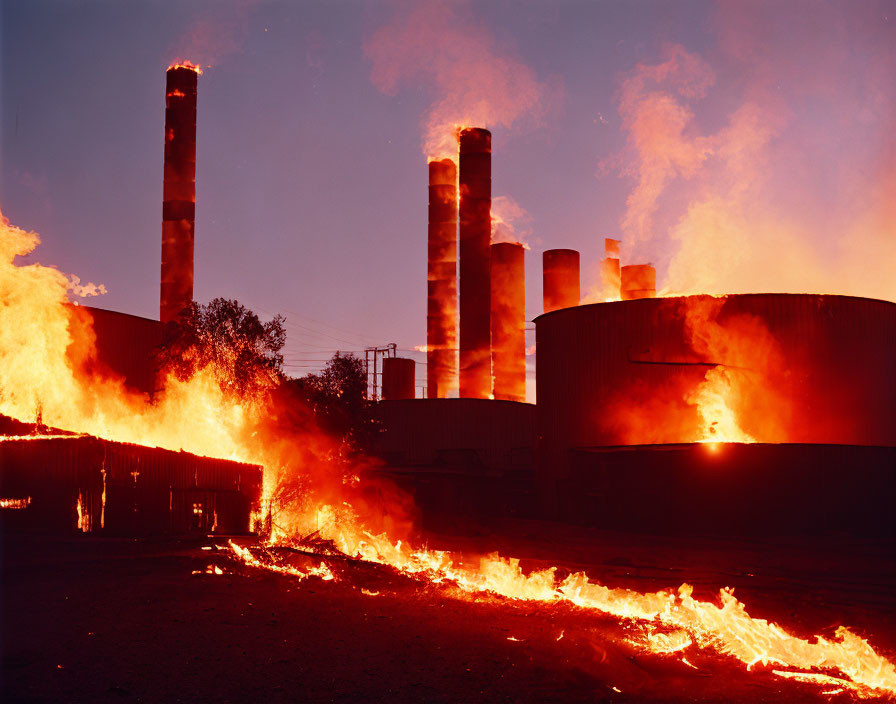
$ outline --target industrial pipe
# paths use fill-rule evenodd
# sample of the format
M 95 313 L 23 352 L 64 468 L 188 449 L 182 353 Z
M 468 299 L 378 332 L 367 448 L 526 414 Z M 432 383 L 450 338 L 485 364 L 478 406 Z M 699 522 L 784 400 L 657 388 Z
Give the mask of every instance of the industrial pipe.
M 656 269 L 650 265 L 629 265 L 621 267 L 621 300 L 628 300 L 647 298 L 652 298 L 656 296 Z
M 456 388 L 457 361 L 457 169 L 454 160 L 448 159 L 429 161 L 428 260 L 427 325 L 427 398 L 446 398 L 450 390 Z
M 190 305 L 193 299 L 193 272 L 195 217 L 195 170 L 198 68 L 176 64 L 167 70 L 163 188 L 163 213 L 160 292 L 160 320 L 164 323 L 177 319 L 182 310 Z
M 524 248 L 522 244 L 506 242 L 491 244 L 491 334 L 493 375 L 494 379 L 493 394 L 495 399 L 524 402 L 526 395 L 525 354 L 525 303 Z
M 580 256 L 578 251 L 569 249 L 552 249 L 543 252 L 543 305 L 545 313 L 562 308 L 577 306 L 580 300 Z
M 465 128 L 459 132 L 459 307 L 460 313 L 459 360 L 460 364 L 459 383 L 460 396 L 468 398 L 488 398 L 491 392 L 490 317 L 490 271 L 489 250 L 491 235 L 491 132 L 480 128 Z

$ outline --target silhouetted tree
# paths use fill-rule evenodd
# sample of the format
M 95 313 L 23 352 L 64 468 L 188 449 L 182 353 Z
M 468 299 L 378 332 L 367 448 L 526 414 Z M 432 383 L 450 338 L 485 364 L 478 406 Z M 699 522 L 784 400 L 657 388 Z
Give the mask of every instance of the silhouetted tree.
M 367 398 L 367 378 L 362 360 L 351 354 L 336 352 L 320 374 L 311 374 L 289 381 L 312 411 L 320 428 L 336 438 L 341 438 L 347 452 L 362 451 L 369 449 L 376 427 L 372 414 L 372 405 Z
M 181 380 L 189 379 L 200 369 L 211 365 L 223 391 L 242 397 L 253 396 L 276 385 L 280 381 L 283 358 L 281 352 L 286 340 L 283 317 L 278 315 L 266 323 L 262 323 L 256 314 L 235 300 L 216 298 L 204 306 L 194 302 L 176 320 L 166 324 L 157 357 L 160 369 L 172 371 Z

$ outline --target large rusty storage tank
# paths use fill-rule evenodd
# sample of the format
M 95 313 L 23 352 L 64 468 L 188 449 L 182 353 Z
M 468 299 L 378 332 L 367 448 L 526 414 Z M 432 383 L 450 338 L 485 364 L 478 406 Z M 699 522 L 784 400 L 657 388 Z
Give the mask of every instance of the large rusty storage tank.
M 896 446 L 896 303 L 837 295 L 745 294 L 722 297 L 700 296 L 644 299 L 593 304 L 554 311 L 536 318 L 538 425 L 541 445 L 556 457 L 572 448 L 661 443 L 687 443 L 710 439 L 725 423 L 727 410 L 748 441 Z

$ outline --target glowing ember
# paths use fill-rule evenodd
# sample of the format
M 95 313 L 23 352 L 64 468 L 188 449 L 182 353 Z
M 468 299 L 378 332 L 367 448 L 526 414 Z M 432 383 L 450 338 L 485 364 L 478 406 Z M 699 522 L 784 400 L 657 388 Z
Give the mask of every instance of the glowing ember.
M 0 498 L 0 509 L 22 510 L 27 508 L 31 503 L 31 497 L 17 498 Z
M 86 434 L 76 433 L 69 434 L 54 434 L 40 435 L 36 434 L 32 435 L 6 436 L 0 436 L 0 442 L 15 441 L 39 441 L 51 439 L 70 439 L 76 437 L 82 437 Z
M 77 523 L 78 529 L 82 532 L 89 532 L 91 528 L 90 516 L 83 506 L 82 495 L 79 493 L 76 505 Z
M 304 570 L 292 566 L 261 561 L 256 558 L 249 549 L 240 547 L 230 540 L 229 545 L 233 552 L 247 565 L 303 579 L 310 577 L 317 577 L 324 581 L 335 580 L 335 577 L 325 563 L 321 562 L 318 567 L 314 567 Z

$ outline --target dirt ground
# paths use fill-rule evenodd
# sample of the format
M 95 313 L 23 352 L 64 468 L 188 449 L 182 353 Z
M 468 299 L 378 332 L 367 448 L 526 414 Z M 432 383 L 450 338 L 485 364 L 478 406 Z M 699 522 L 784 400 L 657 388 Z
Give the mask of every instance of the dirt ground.
M 636 625 L 585 613 L 575 607 L 536 605 L 492 597 L 460 599 L 452 589 L 424 584 L 379 567 L 334 559 L 330 564 L 337 580 L 326 582 L 273 574 L 237 563 L 226 550 L 202 550 L 225 542 L 219 538 L 187 540 L 29 537 L 5 535 L 2 544 L 2 700 L 10 702 L 244 702 L 542 702 L 546 701 L 679 702 L 850 701 L 849 695 L 820 696 L 818 687 L 783 680 L 758 667 L 751 671 L 729 658 L 689 648 L 690 668 L 677 657 L 643 654 L 624 640 Z M 545 540 L 539 526 L 530 526 L 532 534 L 512 541 L 487 535 L 452 546 L 473 553 L 490 547 L 525 556 L 527 567 L 560 562 L 577 569 L 584 565 L 605 584 L 651 590 L 694 582 L 697 595 L 708 599 L 720 586 L 734 586 L 751 614 L 771 618 L 798 634 L 831 634 L 838 624 L 850 625 L 893 659 L 896 654 L 896 558 L 889 547 L 868 548 L 845 544 L 826 555 L 808 554 L 800 545 L 680 544 L 670 539 L 570 534 Z

